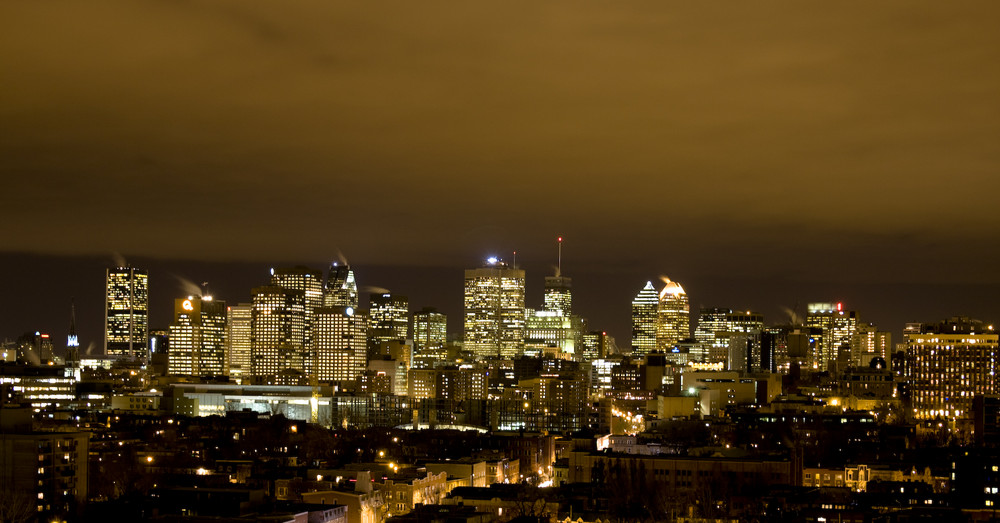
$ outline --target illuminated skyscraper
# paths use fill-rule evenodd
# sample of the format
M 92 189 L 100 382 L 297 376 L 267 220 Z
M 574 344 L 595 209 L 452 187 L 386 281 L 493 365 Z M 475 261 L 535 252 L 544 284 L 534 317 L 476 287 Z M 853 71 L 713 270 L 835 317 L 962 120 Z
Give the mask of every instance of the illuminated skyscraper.
M 577 354 L 577 346 L 582 334 L 579 329 L 583 325 L 574 317 L 564 315 L 559 308 L 552 310 L 528 310 L 526 314 L 525 347 L 530 355 L 539 355 L 550 351 L 553 355 L 566 354 L 573 355 Z
M 710 308 L 700 308 L 699 319 L 694 336 L 696 340 L 705 346 L 705 353 L 707 361 L 715 362 L 724 361 L 728 353 L 729 338 L 731 330 L 729 319 L 733 309 L 712 307 Z
M 758 334 L 764 329 L 764 318 L 762 314 L 751 311 L 731 311 L 727 316 L 728 330 L 733 333 L 746 334 Z
M 753 365 L 758 365 L 762 360 L 760 354 L 760 334 L 763 329 L 763 315 L 749 311 L 736 311 L 726 308 L 710 307 L 712 308 L 701 308 L 697 327 L 693 337 L 707 349 L 706 360 L 712 362 L 723 362 L 730 359 L 730 364 L 736 364 L 732 360 L 731 354 L 734 349 L 745 360 L 748 355 L 752 358 Z M 747 354 L 748 344 L 750 352 Z
M 297 266 L 292 268 L 286 268 L 273 270 L 270 284 L 290 290 L 303 292 L 304 302 L 304 325 L 302 345 L 307 348 L 311 346 L 311 322 L 314 310 L 322 306 L 324 301 L 322 272 L 302 266 Z
M 605 359 L 611 355 L 618 353 L 614 338 L 611 336 L 607 335 L 606 331 L 590 331 L 582 334 L 580 348 L 578 351 L 581 361 L 588 362 Z
M 425 308 L 413 314 L 413 326 L 414 356 L 428 356 L 443 359 L 444 347 L 447 341 L 447 316 L 432 308 Z
M 680 341 L 690 337 L 690 315 L 688 298 L 683 288 L 677 283 L 664 276 L 665 287 L 660 291 L 657 310 L 656 346 L 660 351 L 668 352 Z
M 367 366 L 367 344 L 366 340 L 367 322 L 366 318 L 351 307 L 325 307 L 316 310 L 314 321 L 314 330 L 315 334 L 313 351 L 316 359 L 315 367 L 317 379 L 321 382 L 334 382 L 357 381 Z
M 695 332 L 694 337 L 697 341 L 708 344 L 713 344 L 717 337 L 724 336 L 728 329 L 727 317 L 733 309 L 713 307 L 701 307 L 699 315 L 699 320 Z
M 369 308 L 368 319 L 369 323 L 368 340 L 370 350 L 369 354 L 375 355 L 381 344 L 396 340 L 407 340 L 409 319 L 408 300 L 406 296 L 396 295 L 386 292 L 387 293 L 371 294 L 369 301 Z
M 324 307 L 351 307 L 356 310 L 359 306 L 358 295 L 358 290 L 353 271 L 349 265 L 335 262 L 330 266 L 324 288 Z
M 305 322 L 305 299 L 302 291 L 288 289 L 277 286 L 263 286 L 252 289 L 253 300 L 251 332 L 251 375 L 256 378 L 274 376 L 283 371 L 290 371 L 306 374 L 307 363 L 311 366 L 310 356 L 311 348 L 303 346 Z
M 890 332 L 878 330 L 876 325 L 869 323 L 858 324 L 856 332 L 851 341 L 851 348 L 852 358 L 856 364 L 864 365 L 875 357 L 881 357 L 887 361 L 890 359 L 892 350 L 892 341 Z
M 562 237 L 558 237 L 558 260 L 554 276 L 546 276 L 544 280 L 545 284 L 542 310 L 526 310 L 526 323 L 525 346 L 529 354 L 550 353 L 554 355 L 566 354 L 575 356 L 579 354 L 578 346 L 580 345 L 585 321 L 572 315 L 572 279 L 561 274 Z
M 563 276 L 558 275 L 545 277 L 544 299 L 544 309 L 548 311 L 558 312 L 563 316 L 568 317 L 572 315 L 572 278 Z
M 761 335 L 764 328 L 764 319 L 762 314 L 749 311 L 732 311 L 726 315 L 728 345 L 727 368 L 731 370 L 745 370 L 752 371 L 761 370 L 762 362 L 769 364 L 774 360 L 772 354 L 762 354 Z M 768 347 L 769 352 L 772 347 Z
M 933 419 L 939 417 L 947 419 L 971 418 L 973 399 L 976 395 L 994 395 L 998 393 L 997 377 L 998 336 L 993 326 L 971 318 L 957 317 L 948 319 L 938 324 L 923 324 L 917 332 L 909 331 L 904 334 L 907 340 L 907 362 L 906 366 L 914 416 L 918 419 Z
M 647 281 L 646 285 L 640 291 L 632 302 L 632 352 L 636 354 L 646 354 L 656 349 L 657 331 L 657 317 L 658 295 L 651 281 Z
M 838 349 L 843 345 L 850 345 L 857 330 L 858 321 L 856 312 L 843 310 L 843 303 L 809 303 L 807 311 L 806 322 L 807 326 L 821 329 L 820 337 L 816 339 L 815 351 L 812 358 L 812 365 L 814 369 L 827 370 L 830 363 L 837 358 Z
M 764 315 L 753 311 L 743 310 L 735 310 L 727 315 L 727 321 L 732 336 L 742 336 L 749 341 L 752 346 L 751 355 L 755 366 L 759 363 L 759 337 L 764 328 Z
M 148 275 L 146 271 L 130 267 L 119 267 L 106 270 L 106 294 L 105 353 L 109 355 L 122 356 L 143 361 L 148 358 Z
M 175 309 L 174 320 L 170 327 L 170 349 L 168 363 L 168 373 L 172 375 L 205 376 L 214 376 L 229 375 L 226 363 L 226 339 L 227 309 L 225 301 L 215 301 L 210 296 L 200 297 L 190 296 L 175 300 Z
M 464 348 L 481 357 L 491 357 L 512 358 L 517 356 L 523 351 L 525 331 L 525 274 L 523 270 L 512 268 L 496 258 L 489 258 L 483 268 L 465 270 L 464 317 Z
M 241 383 L 251 375 L 252 304 L 243 303 L 229 307 L 226 328 L 227 361 L 231 378 Z
M 572 314 L 572 282 L 571 278 L 563 276 L 561 272 L 561 256 L 562 240 L 561 236 L 558 240 L 559 253 L 555 276 L 545 276 L 544 299 L 544 310 L 549 311 L 558 311 L 563 317 L 570 317 Z

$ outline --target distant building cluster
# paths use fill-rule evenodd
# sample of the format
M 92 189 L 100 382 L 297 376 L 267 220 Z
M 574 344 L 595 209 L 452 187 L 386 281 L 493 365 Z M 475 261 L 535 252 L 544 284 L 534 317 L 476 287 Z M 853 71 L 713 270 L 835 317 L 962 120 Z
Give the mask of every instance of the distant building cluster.
M 621 344 L 574 311 L 572 278 L 563 275 L 561 262 L 545 282 L 539 309 L 525 303 L 526 271 L 495 257 L 465 272 L 461 332 L 449 333 L 448 317 L 431 306 L 413 310 L 407 296 L 376 288 L 363 300 L 352 266 L 338 261 L 323 271 L 306 267 L 272 268 L 245 302 L 230 303 L 204 292 L 172 297 L 173 321 L 163 328 L 149 328 L 149 274 L 135 266 L 107 269 L 104 355 L 81 354 L 73 307 L 64 355 L 50 335 L 36 330 L 2 343 L 0 491 L 10 492 L 29 520 L 143 520 L 155 513 L 168 521 L 235 520 L 351 522 L 418 521 L 440 516 L 450 521 L 507 521 L 531 515 L 549 521 L 734 521 L 769 515 L 782 520 L 870 521 L 874 514 L 977 520 L 1000 502 L 1000 400 L 997 379 L 998 336 L 992 324 L 965 317 L 905 325 L 901 342 L 838 302 L 815 302 L 775 324 L 752 310 L 708 306 L 693 311 L 683 285 L 664 276 L 661 287 L 647 281 L 631 301 L 631 343 Z

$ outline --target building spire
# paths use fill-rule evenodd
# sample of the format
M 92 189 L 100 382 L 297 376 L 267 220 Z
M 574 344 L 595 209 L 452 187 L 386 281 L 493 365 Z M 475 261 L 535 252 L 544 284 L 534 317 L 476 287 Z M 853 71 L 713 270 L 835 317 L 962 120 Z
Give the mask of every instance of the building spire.
M 72 335 L 75 334 L 75 297 L 71 297 L 71 313 L 69 333 Z
M 560 278 L 561 274 L 561 259 L 562 243 L 563 239 L 560 235 L 557 240 L 558 244 L 558 259 L 556 271 L 555 276 Z
M 75 304 L 75 297 L 71 299 L 71 308 L 69 332 L 67 338 L 67 343 L 65 361 L 68 367 L 79 367 L 79 344 L 78 337 L 76 333 Z M 73 375 L 79 380 L 78 369 Z
M 75 297 L 71 299 L 71 310 L 69 331 L 67 339 L 67 348 L 74 348 L 79 346 L 78 338 L 76 333 L 76 329 L 75 308 Z

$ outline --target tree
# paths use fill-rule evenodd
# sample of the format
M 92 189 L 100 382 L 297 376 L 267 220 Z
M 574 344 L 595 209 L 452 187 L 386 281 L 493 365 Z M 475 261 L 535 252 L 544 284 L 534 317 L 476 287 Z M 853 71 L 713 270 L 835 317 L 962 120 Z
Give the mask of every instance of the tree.
M 92 478 L 90 482 L 93 498 L 115 499 L 125 496 L 144 496 L 148 494 L 157 479 L 156 475 L 148 473 L 139 462 L 133 451 L 125 450 L 119 452 L 110 452 L 103 455 L 97 467 L 91 467 Z
M 518 494 L 517 498 L 509 503 L 509 510 L 504 514 L 510 516 L 511 519 L 522 516 L 535 517 L 548 515 L 547 505 L 548 501 L 545 491 L 536 486 L 525 483 L 521 483 L 518 488 Z
M 308 463 L 319 460 L 330 462 L 335 462 L 338 458 L 340 448 L 342 443 L 341 439 L 335 438 L 330 430 L 319 426 L 310 424 L 305 426 L 303 429 L 304 442 L 300 448 L 301 455 L 302 459 Z
M 23 489 L 14 489 L 4 485 L 0 490 L 0 523 L 25 523 L 35 518 L 37 514 L 35 502 L 30 492 Z

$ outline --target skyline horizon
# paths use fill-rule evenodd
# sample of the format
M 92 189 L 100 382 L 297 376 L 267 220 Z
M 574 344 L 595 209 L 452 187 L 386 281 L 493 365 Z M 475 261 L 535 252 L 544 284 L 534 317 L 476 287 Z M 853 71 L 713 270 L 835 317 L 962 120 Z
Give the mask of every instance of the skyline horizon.
M 803 318 L 808 303 L 842 302 L 847 310 L 857 311 L 860 323 L 873 323 L 881 330 L 892 333 L 894 345 L 902 341 L 900 335 L 907 322 L 934 323 L 953 316 L 967 316 L 994 324 L 998 307 L 969 307 L 964 297 L 986 297 L 1000 289 L 997 285 L 939 286 L 937 294 L 944 298 L 936 307 L 914 306 L 911 313 L 905 307 L 879 308 L 877 295 L 853 299 L 850 289 L 859 290 L 859 286 L 841 284 L 842 292 L 824 292 L 839 286 L 828 282 L 802 286 L 802 282 L 786 281 L 780 292 L 767 297 L 764 289 L 775 290 L 773 282 L 750 282 L 750 288 L 735 289 L 725 277 L 713 284 L 702 276 L 685 281 L 674 273 L 670 279 L 683 286 L 691 301 L 691 333 L 696 329 L 699 309 L 714 307 L 752 311 L 763 314 L 767 325 L 789 324 L 786 308 L 794 310 Z M 47 263 L 78 267 L 77 278 L 89 270 L 89 282 L 83 283 L 79 280 L 60 291 L 65 307 L 46 307 L 38 302 L 16 314 L 4 315 L 0 335 L 11 341 L 24 333 L 39 331 L 53 335 L 55 354 L 64 354 L 69 324 L 71 299 L 75 306 L 81 351 L 100 355 L 104 348 L 103 330 L 104 270 L 115 265 L 115 257 L 57 257 L 8 253 L 3 261 L 19 258 L 26 262 L 32 258 L 43 266 Z M 299 263 L 213 262 L 132 257 L 128 264 L 150 273 L 150 329 L 167 329 L 173 317 L 173 300 L 190 294 L 195 281 L 207 282 L 210 295 L 231 305 L 249 302 L 251 288 L 267 284 L 269 268 L 303 266 L 321 271 L 325 277 L 330 262 L 322 269 L 307 262 Z M 360 266 L 350 263 L 359 281 L 359 293 L 369 295 L 386 290 L 409 298 L 410 314 L 425 307 L 433 307 L 448 316 L 448 336 L 462 336 L 462 314 L 462 271 L 473 267 L 426 267 L 374 265 Z M 606 331 L 623 350 L 630 348 L 631 328 L 631 301 L 646 281 L 652 282 L 659 292 L 663 273 L 642 279 L 636 271 L 629 274 L 598 273 L 568 270 L 564 259 L 563 275 L 573 279 L 574 313 L 589 320 L 589 330 Z M 526 273 L 526 308 L 540 308 L 547 264 L 521 257 L 518 264 Z M 908 289 L 889 284 L 880 289 L 906 297 Z M 615 288 L 609 281 L 601 285 L 591 278 L 614 277 L 622 286 Z M 610 291 L 616 296 L 612 303 L 593 294 Z M 801 288 L 809 296 L 797 295 L 788 287 Z M 720 287 L 732 290 L 734 297 L 727 299 Z M 909 299 L 901 298 L 896 303 L 915 303 Z M 623 284 L 627 278 L 634 282 L 631 286 Z M 17 279 L 22 284 L 33 278 Z M 818 289 L 810 294 L 805 288 Z
M 0 339 L 4 445 L 0 479 L 14 479 L 10 505 L 37 520 L 231 519 L 418 520 L 458 503 L 458 519 L 728 520 L 765 519 L 986 519 L 1000 504 L 1000 224 L 996 204 L 1000 181 L 1000 3 L 994 0 L 806 3 L 608 2 L 295 2 L 101 0 L 97 2 L 0 2 L 0 177 L 3 181 Z M 350 265 L 325 286 L 333 262 Z M 65 363 L 72 314 L 75 338 Z

